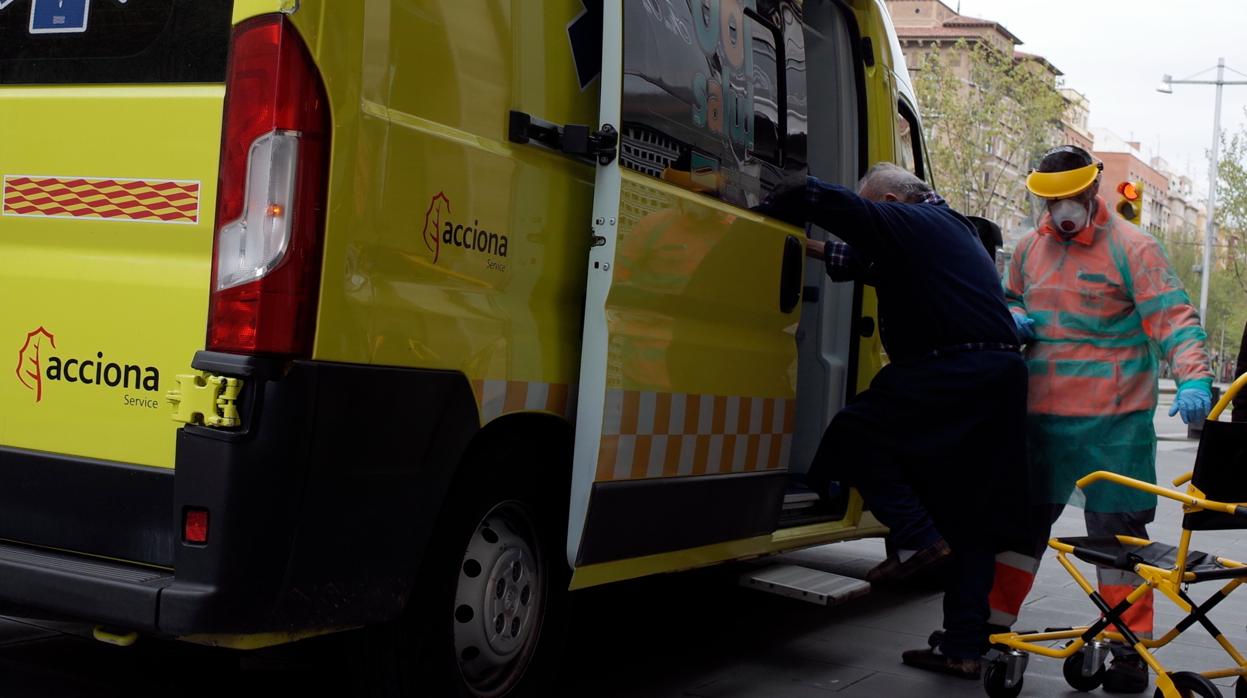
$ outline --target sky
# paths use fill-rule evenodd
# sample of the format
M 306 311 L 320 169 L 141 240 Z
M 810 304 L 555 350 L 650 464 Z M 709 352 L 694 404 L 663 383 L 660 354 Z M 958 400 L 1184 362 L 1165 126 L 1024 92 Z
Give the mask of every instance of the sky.
M 1023 41 L 1018 50 L 1042 55 L 1064 73 L 1065 85 L 1084 93 L 1090 100 L 1090 127 L 1109 129 L 1127 140 L 1140 140 L 1145 157 L 1158 155 L 1166 159 L 1176 172 L 1190 174 L 1204 192 L 1208 177 L 1207 155 L 1212 139 L 1215 87 L 1210 85 L 1175 85 L 1171 96 L 1155 91 L 1164 73 L 1181 80 L 1212 67 L 1196 79 L 1215 79 L 1217 59 L 1224 56 L 1227 66 L 1247 73 L 1247 3 L 1242 0 L 965 0 L 943 0 L 963 14 L 998 21 Z M 1247 85 L 1223 87 L 1222 130 L 1233 131 L 1247 125 Z M 1247 81 L 1247 76 L 1226 71 L 1226 78 Z

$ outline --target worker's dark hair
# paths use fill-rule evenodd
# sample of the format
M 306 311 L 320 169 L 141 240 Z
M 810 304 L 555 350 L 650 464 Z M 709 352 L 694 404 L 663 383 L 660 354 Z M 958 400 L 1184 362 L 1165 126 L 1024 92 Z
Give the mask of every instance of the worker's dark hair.
M 1094 163 L 1095 161 L 1091 154 L 1079 146 L 1073 145 L 1062 145 L 1049 150 L 1042 158 L 1035 171 L 1042 172 L 1062 172 L 1085 167 Z

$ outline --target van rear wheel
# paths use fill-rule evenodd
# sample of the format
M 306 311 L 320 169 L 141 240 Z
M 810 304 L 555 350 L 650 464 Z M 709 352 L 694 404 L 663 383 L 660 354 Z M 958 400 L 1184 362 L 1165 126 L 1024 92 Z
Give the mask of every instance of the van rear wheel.
M 489 468 L 460 479 L 460 485 L 446 503 L 445 513 L 432 539 L 406 611 L 398 623 L 371 631 L 370 656 L 363 669 L 375 695 L 387 698 L 519 698 L 549 695 L 564 633 L 567 590 L 570 574 L 561 554 L 566 520 L 566 493 L 542 495 L 542 481 L 512 462 L 508 468 Z
M 455 654 L 463 681 L 478 697 L 505 696 L 519 684 L 539 641 L 547 603 L 547 577 L 542 560 L 546 554 L 531 518 L 521 502 L 505 501 L 494 506 L 476 526 L 461 560 L 455 588 L 453 636 Z

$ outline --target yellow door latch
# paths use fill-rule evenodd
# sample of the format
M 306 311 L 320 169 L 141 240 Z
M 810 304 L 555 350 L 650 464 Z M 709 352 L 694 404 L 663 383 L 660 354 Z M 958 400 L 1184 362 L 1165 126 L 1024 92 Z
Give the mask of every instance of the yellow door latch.
M 211 427 L 237 427 L 242 423 L 235 403 L 242 389 L 242 381 L 237 378 L 195 374 L 176 375 L 177 389 L 168 391 L 166 398 L 174 407 L 173 421 L 188 424 L 200 424 Z

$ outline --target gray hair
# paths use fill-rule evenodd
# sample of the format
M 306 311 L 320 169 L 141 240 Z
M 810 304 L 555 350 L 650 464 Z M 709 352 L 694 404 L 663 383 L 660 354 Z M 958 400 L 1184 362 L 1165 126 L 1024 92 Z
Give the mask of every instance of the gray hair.
M 858 183 L 858 193 L 865 198 L 873 200 L 881 200 L 885 194 L 892 193 L 905 203 L 918 203 L 934 190 L 929 185 L 907 170 L 890 162 L 883 161 L 872 166 Z

